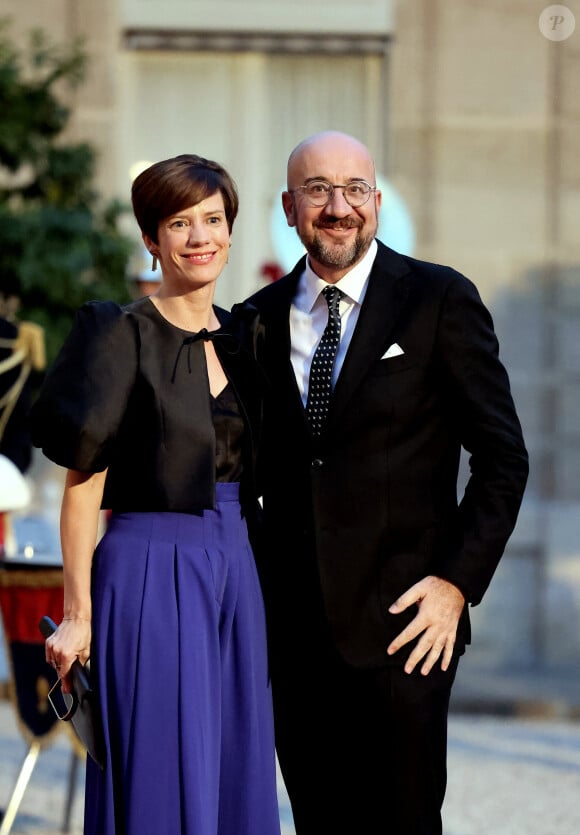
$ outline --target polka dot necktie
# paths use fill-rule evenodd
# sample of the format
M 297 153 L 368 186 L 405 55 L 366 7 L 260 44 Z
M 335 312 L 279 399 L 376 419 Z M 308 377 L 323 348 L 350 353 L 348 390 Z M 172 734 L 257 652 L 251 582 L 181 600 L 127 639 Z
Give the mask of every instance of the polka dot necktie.
M 310 371 L 308 394 L 306 408 L 306 414 L 314 436 L 320 436 L 329 411 L 332 388 L 332 376 L 334 364 L 340 340 L 341 328 L 341 323 L 339 311 L 339 303 L 344 293 L 336 287 L 332 285 L 325 287 L 322 291 L 329 308 L 328 321 L 319 343 L 314 354 Z

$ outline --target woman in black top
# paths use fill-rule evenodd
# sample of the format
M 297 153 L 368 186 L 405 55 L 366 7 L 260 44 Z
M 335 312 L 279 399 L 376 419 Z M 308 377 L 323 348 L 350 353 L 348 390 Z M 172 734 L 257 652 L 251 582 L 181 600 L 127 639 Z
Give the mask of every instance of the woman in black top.
M 220 165 L 196 156 L 184 155 L 152 165 L 132 185 L 133 208 L 146 246 L 160 264 L 164 278 L 157 293 L 121 308 L 113 303 L 90 303 L 79 310 L 72 331 L 47 378 L 32 415 L 33 440 L 53 460 L 68 469 L 61 518 L 64 577 L 64 618 L 46 647 L 47 660 L 66 678 L 74 659 L 91 660 L 101 704 L 106 746 L 106 766 L 102 772 L 89 758 L 86 777 L 85 832 L 91 835 L 162 835 L 279 835 L 273 733 L 267 666 L 263 604 L 247 530 L 256 515 L 254 467 L 260 412 L 260 377 L 252 355 L 258 329 L 251 310 L 241 307 L 233 315 L 213 306 L 214 285 L 228 259 L 231 231 L 239 204 L 234 182 Z M 99 507 L 113 510 L 107 531 L 95 550 Z

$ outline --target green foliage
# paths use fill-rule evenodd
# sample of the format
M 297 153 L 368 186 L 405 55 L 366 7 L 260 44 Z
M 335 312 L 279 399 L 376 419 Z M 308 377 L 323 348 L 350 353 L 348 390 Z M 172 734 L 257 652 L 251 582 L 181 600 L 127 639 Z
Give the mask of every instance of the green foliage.
M 70 119 L 70 111 L 63 100 L 68 89 L 82 83 L 87 61 L 80 42 L 60 47 L 50 44 L 42 32 L 32 31 L 26 48 L 19 49 L 8 35 L 9 26 L 6 20 L 0 24 L 0 224 L 0 282 L 4 273 L 18 276 L 22 287 L 22 316 L 46 327 L 48 360 L 53 358 L 69 328 L 74 310 L 86 300 L 108 298 L 123 302 L 127 300 L 126 267 L 134 244 L 119 231 L 119 219 L 127 208 L 116 202 L 103 205 L 93 187 L 95 153 L 88 143 L 69 144 L 61 137 Z

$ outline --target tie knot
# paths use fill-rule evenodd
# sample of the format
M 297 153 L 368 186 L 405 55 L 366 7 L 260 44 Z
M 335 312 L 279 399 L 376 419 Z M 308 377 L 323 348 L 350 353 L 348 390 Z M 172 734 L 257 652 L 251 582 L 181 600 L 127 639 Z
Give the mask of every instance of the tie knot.
M 339 303 L 343 295 L 342 291 L 334 285 L 330 285 L 325 287 L 322 291 L 328 305 L 329 309 L 333 312 L 337 312 Z

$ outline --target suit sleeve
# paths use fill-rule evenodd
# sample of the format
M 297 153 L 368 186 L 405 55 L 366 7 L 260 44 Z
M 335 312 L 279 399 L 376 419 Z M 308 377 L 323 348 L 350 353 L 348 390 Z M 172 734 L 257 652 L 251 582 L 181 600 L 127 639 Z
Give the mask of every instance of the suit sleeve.
M 137 339 L 130 320 L 119 306 L 111 302 L 90 302 L 78 310 L 71 331 L 46 377 L 39 395 L 30 413 L 30 425 L 33 444 L 41 448 L 47 457 L 63 467 L 86 472 L 99 472 L 107 468 L 111 453 L 134 383 L 137 366 Z
M 463 446 L 469 453 L 470 476 L 459 509 L 455 544 L 442 558 L 441 576 L 458 586 L 472 605 L 479 603 L 490 582 L 516 521 L 528 475 L 528 458 L 510 389 L 507 373 L 499 358 L 499 348 L 491 317 L 473 284 L 458 274 L 449 286 L 443 303 L 438 331 L 437 350 L 450 390 Z

